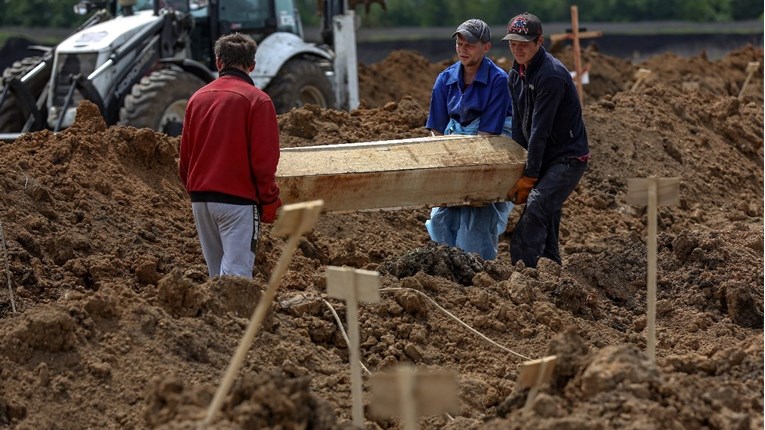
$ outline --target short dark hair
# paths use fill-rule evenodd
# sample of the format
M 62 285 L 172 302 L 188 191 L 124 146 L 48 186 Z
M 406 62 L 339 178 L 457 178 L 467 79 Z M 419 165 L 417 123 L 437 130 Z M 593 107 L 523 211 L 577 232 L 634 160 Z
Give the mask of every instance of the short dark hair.
M 257 43 L 249 36 L 241 33 L 233 33 L 221 37 L 216 41 L 214 49 L 215 57 L 223 63 L 224 67 L 239 67 L 248 69 L 254 65 L 257 47 Z

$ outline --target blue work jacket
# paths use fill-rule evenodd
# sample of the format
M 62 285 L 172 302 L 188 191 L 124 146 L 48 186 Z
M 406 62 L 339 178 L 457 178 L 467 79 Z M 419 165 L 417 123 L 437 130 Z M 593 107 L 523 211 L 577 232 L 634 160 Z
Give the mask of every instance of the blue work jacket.
M 507 83 L 507 73 L 497 66 L 489 58 L 484 58 L 480 66 L 474 81 L 471 85 L 464 87 L 463 68 L 460 62 L 453 64 L 438 75 L 433 88 L 428 119 L 426 124 L 427 128 L 444 133 L 448 123 L 452 118 L 465 127 L 479 117 L 480 123 L 478 131 L 490 134 L 501 134 L 506 117 L 510 115 L 511 103 Z

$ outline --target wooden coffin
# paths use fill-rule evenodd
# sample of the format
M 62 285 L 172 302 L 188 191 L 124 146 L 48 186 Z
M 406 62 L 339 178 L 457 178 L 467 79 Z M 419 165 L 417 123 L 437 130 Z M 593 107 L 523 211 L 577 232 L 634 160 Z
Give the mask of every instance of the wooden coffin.
M 318 199 L 323 199 L 325 212 L 391 208 L 470 204 L 504 201 L 509 190 L 522 175 L 525 161 L 525 150 L 510 138 L 499 136 L 474 136 L 452 135 L 409 139 L 304 147 L 282 149 L 276 178 L 281 190 L 281 198 L 285 204 Z

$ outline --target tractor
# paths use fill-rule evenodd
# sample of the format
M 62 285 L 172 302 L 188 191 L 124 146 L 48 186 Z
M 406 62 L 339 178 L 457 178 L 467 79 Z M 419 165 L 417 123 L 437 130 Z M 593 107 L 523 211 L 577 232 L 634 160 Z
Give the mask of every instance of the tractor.
M 213 46 L 219 36 L 235 32 L 249 34 L 258 44 L 255 68 L 251 75 L 255 84 L 271 96 L 278 114 L 309 103 L 322 107 L 352 109 L 358 105 L 358 87 L 356 71 L 354 2 L 325 0 L 318 3 L 322 9 L 322 44 L 304 42 L 302 23 L 293 0 L 114 0 L 106 1 L 84 0 L 74 7 L 76 13 L 91 16 L 68 37 L 54 48 L 40 48 L 40 55 L 23 59 L 4 71 L 0 83 L 0 139 L 11 140 L 23 133 L 45 129 L 59 131 L 73 124 L 77 105 L 84 99 L 96 104 L 107 123 L 146 127 L 175 136 L 180 135 L 187 100 L 197 90 L 217 77 L 214 61 Z M 384 7 L 383 0 L 365 0 L 357 3 L 379 3 Z

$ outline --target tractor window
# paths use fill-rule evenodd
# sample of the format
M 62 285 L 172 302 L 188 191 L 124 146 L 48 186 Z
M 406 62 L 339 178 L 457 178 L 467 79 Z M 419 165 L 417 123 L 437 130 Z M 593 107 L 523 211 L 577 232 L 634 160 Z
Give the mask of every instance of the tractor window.
M 274 14 L 272 6 L 273 2 L 269 0 L 220 0 L 220 21 L 231 31 L 241 31 L 274 27 Z
M 191 0 L 190 3 L 190 7 L 191 11 L 193 11 L 205 8 L 206 9 L 208 5 L 208 0 Z
M 160 9 L 165 8 L 171 9 L 184 12 L 189 12 L 189 3 L 185 0 L 159 0 L 159 5 Z M 136 0 L 133 10 L 138 11 L 153 10 L 154 0 Z M 122 8 L 118 5 L 118 14 L 120 13 Z M 195 2 L 199 4 L 199 1 Z
M 281 31 L 297 34 L 302 37 L 302 29 L 299 23 L 300 19 L 293 0 L 276 0 L 277 29 Z
M 137 12 L 138 11 L 153 10 L 153 0 L 136 0 L 135 4 L 132 9 Z M 122 9 L 118 1 L 117 6 L 117 15 L 121 14 Z

